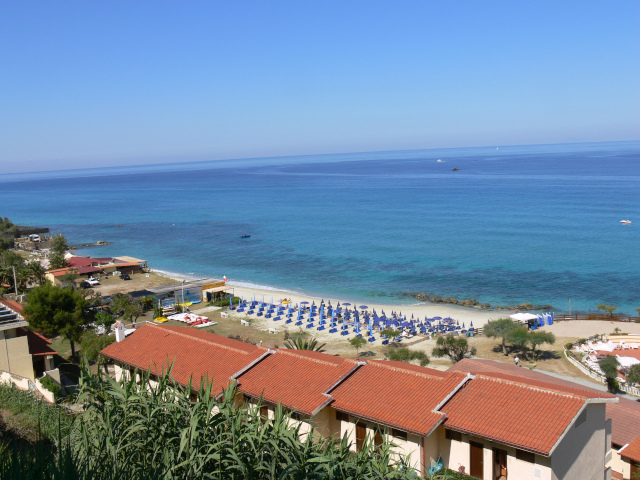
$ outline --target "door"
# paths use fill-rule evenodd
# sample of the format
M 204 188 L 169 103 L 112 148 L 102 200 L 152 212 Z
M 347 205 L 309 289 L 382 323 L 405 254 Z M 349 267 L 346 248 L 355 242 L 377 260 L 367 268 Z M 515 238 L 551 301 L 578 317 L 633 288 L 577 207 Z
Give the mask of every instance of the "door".
M 365 424 L 358 422 L 355 427 L 356 431 L 356 447 L 358 452 L 360 452 L 363 446 L 365 437 L 366 435 L 366 428 Z
M 470 475 L 477 478 L 481 479 L 485 478 L 483 476 L 484 471 L 483 468 L 483 445 L 479 443 L 474 442 L 470 442 Z
M 383 443 L 383 437 L 380 431 L 376 429 L 374 441 L 375 443 L 375 447 L 376 451 L 379 451 Z
M 266 423 L 268 419 L 268 407 L 266 406 L 261 406 L 259 411 L 260 415 L 260 418 L 263 423 Z
M 640 478 L 640 463 L 631 461 L 631 465 L 630 474 L 631 474 L 630 478 L 634 479 L 635 478 Z
M 494 458 L 493 480 L 507 480 L 507 467 L 506 469 L 507 461 L 507 452 L 500 449 L 494 448 L 493 452 Z

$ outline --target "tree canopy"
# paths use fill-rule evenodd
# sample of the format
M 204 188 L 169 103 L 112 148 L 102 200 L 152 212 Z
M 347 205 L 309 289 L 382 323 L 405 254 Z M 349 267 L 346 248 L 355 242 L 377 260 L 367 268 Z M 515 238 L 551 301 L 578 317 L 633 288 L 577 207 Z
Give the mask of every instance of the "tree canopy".
M 122 316 L 125 322 L 130 322 L 135 325 L 136 319 L 143 314 L 143 309 L 141 303 L 135 300 L 131 295 L 123 294 L 117 294 L 113 296 L 113 302 L 111 306 L 112 312 Z
M 504 319 L 501 319 L 489 321 L 484 327 L 484 335 L 490 338 L 500 338 L 503 354 L 507 355 L 506 343 L 511 332 L 517 328 L 519 325 L 509 318 Z
M 75 342 L 80 341 L 85 325 L 90 322 L 92 316 L 87 301 L 81 293 L 69 287 L 63 288 L 46 283 L 33 289 L 27 295 L 27 304 L 24 308 L 24 314 L 32 330 L 39 331 L 50 337 L 63 336 L 71 342 L 72 356 L 75 356 Z
M 615 306 L 606 304 L 599 304 L 597 307 L 598 310 L 602 310 L 607 312 L 608 313 L 612 316 L 614 311 L 619 307 Z
M 618 384 L 618 370 L 617 370 L 620 365 L 618 360 L 615 356 L 608 355 L 598 361 L 598 364 L 605 376 L 609 392 L 613 393 L 617 390 Z
M 439 336 L 436 341 L 436 345 L 432 352 L 432 356 L 439 358 L 447 356 L 455 363 L 463 359 L 467 354 L 475 355 L 476 351 L 475 347 L 470 347 L 469 343 L 466 337 L 461 336 L 455 337 L 450 334 L 445 336 Z
M 352 346 L 356 349 L 357 355 L 358 357 L 359 353 L 359 349 L 366 345 L 367 341 L 365 338 L 361 337 L 354 337 L 349 341 L 351 345 Z
M 528 332 L 528 342 L 531 347 L 532 356 L 534 361 L 536 360 L 537 356 L 537 352 L 536 348 L 544 344 L 549 344 L 551 345 L 555 343 L 555 337 L 553 333 L 544 331 L 539 331 L 533 330 Z
M 50 248 L 51 254 L 49 260 L 49 265 L 50 269 L 54 269 L 63 268 L 66 266 L 66 262 L 64 258 L 64 254 L 69 249 L 66 238 L 63 235 L 59 234 L 51 238 L 50 244 Z
M 409 363 L 417 360 L 421 366 L 425 366 L 429 364 L 430 360 L 427 354 L 423 351 L 415 350 L 411 350 L 406 347 L 392 347 L 384 354 L 389 360 L 398 361 Z

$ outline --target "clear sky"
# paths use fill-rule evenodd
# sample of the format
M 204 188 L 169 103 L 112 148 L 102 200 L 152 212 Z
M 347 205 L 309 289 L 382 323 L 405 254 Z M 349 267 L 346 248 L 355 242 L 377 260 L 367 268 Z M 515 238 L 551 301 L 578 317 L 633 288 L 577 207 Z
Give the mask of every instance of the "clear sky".
M 577 142 L 640 139 L 640 1 L 621 1 L 337 1 L 69 1 L 1 1 L 0 6 L 0 171 L 9 172 L 190 160 L 447 147 Z

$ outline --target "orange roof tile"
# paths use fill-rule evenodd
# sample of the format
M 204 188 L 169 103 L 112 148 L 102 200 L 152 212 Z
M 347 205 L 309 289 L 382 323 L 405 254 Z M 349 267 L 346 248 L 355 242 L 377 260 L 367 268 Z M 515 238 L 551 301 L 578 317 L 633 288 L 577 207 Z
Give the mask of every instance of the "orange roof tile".
M 212 394 L 218 395 L 228 386 L 231 376 L 247 366 L 267 352 L 268 349 L 187 327 L 179 327 L 145 324 L 121 342 L 114 343 L 102 350 L 101 354 L 118 361 L 143 369 L 151 368 L 152 373 L 161 374 L 169 362 L 174 362 L 172 373 L 175 380 L 186 386 L 191 376 L 193 385 L 197 387 L 201 379 L 208 378 L 213 381 Z
M 460 373 L 449 373 L 445 378 L 439 371 L 398 362 L 373 361 L 355 371 L 348 379 L 330 392 L 334 399 L 331 406 L 361 418 L 366 419 L 420 435 L 427 435 L 444 420 L 444 413 L 433 411 L 465 380 L 465 375 Z
M 23 310 L 23 306 L 17 302 L 11 300 L 5 299 L 6 298 L 0 296 L 0 303 L 4 305 L 12 310 L 17 313 L 21 314 Z
M 632 442 L 640 436 L 640 403 L 636 401 L 631 400 L 620 397 L 617 404 L 607 404 L 606 409 L 606 418 L 612 420 L 612 443 L 620 447 Z
M 445 423 L 447 427 L 548 456 L 560 437 L 573 420 L 585 403 L 585 397 L 556 392 L 516 382 L 511 379 L 492 378 L 484 375 L 478 375 L 475 379 L 469 382 L 441 409 L 447 416 Z
M 629 459 L 635 462 L 640 462 L 640 436 L 637 438 L 625 448 L 620 452 L 621 456 Z
M 238 377 L 240 391 L 254 397 L 258 397 L 262 395 L 265 400 L 272 403 L 280 403 L 286 407 L 308 415 L 313 415 L 331 400 L 331 396 L 324 393 L 338 382 L 357 366 L 356 361 L 314 352 L 299 350 L 278 349 L 274 354 L 268 356 L 245 373 Z
M 537 371 L 494 360 L 472 359 L 464 359 L 450 367 L 447 371 L 455 371 L 468 372 L 474 374 L 485 374 L 492 377 L 499 378 L 510 378 L 516 380 L 517 382 L 563 392 L 576 394 L 588 398 L 615 398 L 615 396 L 604 391 L 589 387 L 573 382 L 565 380 Z

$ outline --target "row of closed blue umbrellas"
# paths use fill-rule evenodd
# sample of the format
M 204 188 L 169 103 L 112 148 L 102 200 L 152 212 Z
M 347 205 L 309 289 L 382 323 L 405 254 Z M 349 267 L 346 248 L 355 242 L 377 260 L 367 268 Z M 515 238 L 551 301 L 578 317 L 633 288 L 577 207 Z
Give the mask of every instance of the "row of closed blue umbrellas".
M 369 307 L 365 305 L 354 305 L 352 309 L 348 309 L 352 304 L 345 302 L 338 302 L 336 307 L 332 306 L 330 300 L 326 305 L 323 299 L 317 307 L 314 300 L 309 307 L 309 301 L 303 301 L 292 307 L 291 302 L 274 304 L 272 298 L 270 303 L 265 302 L 264 296 L 261 302 L 256 300 L 254 295 L 253 300 L 242 299 L 237 307 L 231 305 L 230 308 L 240 313 L 255 314 L 278 321 L 285 317 L 285 323 L 294 323 L 294 316 L 296 326 L 306 325 L 308 329 L 313 328 L 324 330 L 328 328 L 330 333 L 338 333 L 348 336 L 350 327 L 357 336 L 362 336 L 362 330 L 366 333 L 370 342 L 376 341 L 373 329 L 405 331 L 412 334 L 423 334 L 452 332 L 457 330 L 463 333 L 467 331 L 465 324 L 450 318 L 435 317 L 429 318 L 425 316 L 424 320 L 417 318 L 412 314 L 410 319 L 398 312 L 392 312 L 390 316 L 386 315 L 383 309 L 379 315 L 374 309 L 370 312 L 366 311 Z M 473 329 L 472 321 L 468 329 Z

